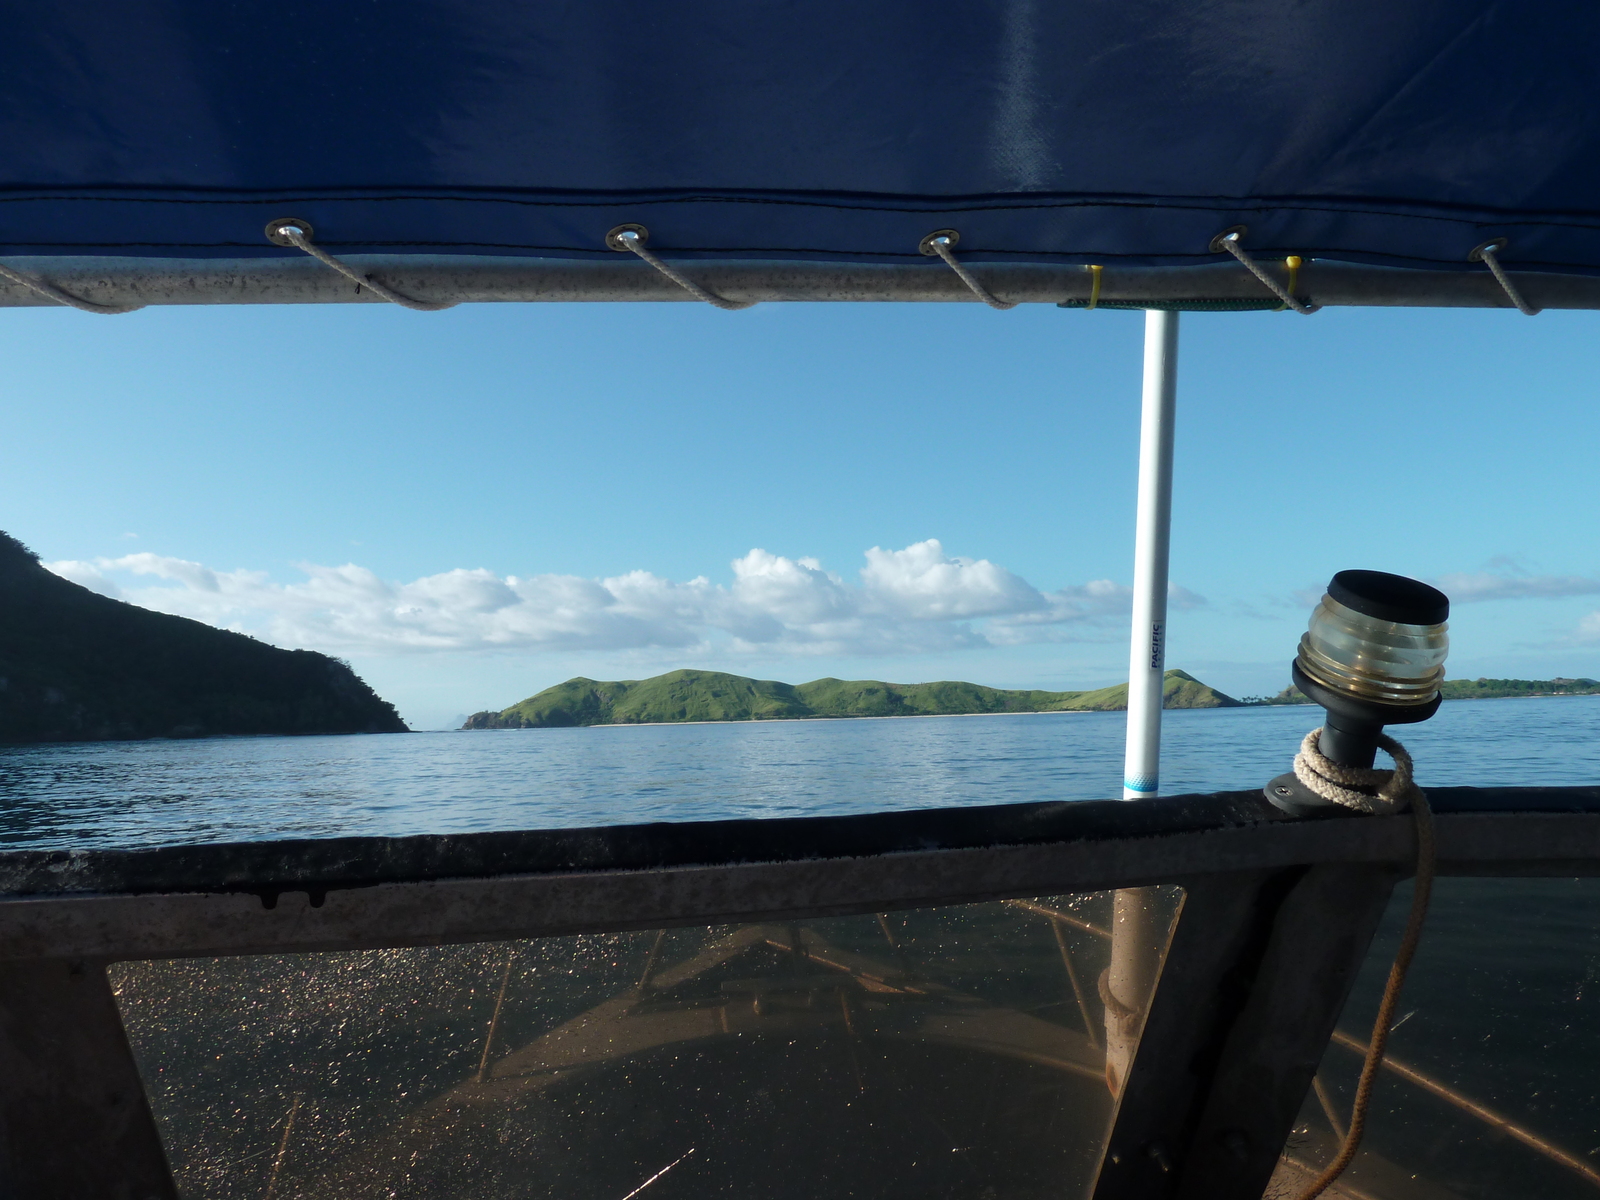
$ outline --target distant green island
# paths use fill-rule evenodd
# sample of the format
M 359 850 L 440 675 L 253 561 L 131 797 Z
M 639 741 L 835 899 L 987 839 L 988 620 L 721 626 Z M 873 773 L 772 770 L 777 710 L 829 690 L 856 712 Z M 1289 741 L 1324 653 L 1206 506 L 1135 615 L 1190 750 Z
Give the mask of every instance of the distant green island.
M 578 677 L 556 685 L 499 712 L 485 711 L 472 715 L 461 728 L 472 730 L 543 728 L 630 724 L 1126 710 L 1127 684 L 1088 691 L 1003 690 L 964 682 L 906 684 L 826 678 L 799 685 L 693 669 L 675 671 L 645 680 L 599 681 Z M 1166 671 L 1163 688 L 1164 708 L 1231 708 L 1241 704 L 1180 670 Z
M 240 634 L 109 598 L 51 573 L 19 540 L 0 532 L 0 744 L 230 735 L 406 732 L 398 713 L 340 660 L 313 651 L 280 649 Z
M 1462 700 L 1524 697 L 1600 695 L 1600 681 L 1588 678 L 1558 678 L 1542 681 L 1507 679 L 1445 680 L 1440 690 L 1444 700 Z M 1242 702 L 1247 705 L 1301 705 L 1313 702 L 1292 685 L 1272 697 L 1248 698 Z

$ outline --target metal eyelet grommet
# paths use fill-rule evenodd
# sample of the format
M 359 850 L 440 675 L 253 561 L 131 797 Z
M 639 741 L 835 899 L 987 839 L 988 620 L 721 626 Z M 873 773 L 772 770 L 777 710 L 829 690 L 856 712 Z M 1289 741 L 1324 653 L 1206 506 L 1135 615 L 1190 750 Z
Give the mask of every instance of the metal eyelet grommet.
M 1469 262 L 1485 262 L 1484 256 L 1486 252 L 1497 254 L 1509 244 L 1509 239 L 1505 237 L 1497 237 L 1481 244 L 1472 250 L 1467 257 Z
M 605 235 L 605 244 L 612 250 L 622 252 L 630 252 L 630 246 L 622 238 L 623 233 L 633 233 L 636 237 L 638 246 L 648 246 L 649 232 L 645 226 L 634 223 L 627 223 L 616 226 Z
M 315 232 L 311 223 L 297 216 L 271 219 L 265 226 L 265 236 L 272 244 L 286 248 L 296 248 L 294 243 L 279 232 L 282 226 L 293 226 L 299 228 L 307 240 L 314 240 Z
M 1225 243 L 1230 237 L 1240 241 L 1248 232 L 1248 226 L 1242 225 L 1238 225 L 1228 228 L 1215 235 L 1209 244 L 1210 253 L 1223 253 L 1228 252 Z

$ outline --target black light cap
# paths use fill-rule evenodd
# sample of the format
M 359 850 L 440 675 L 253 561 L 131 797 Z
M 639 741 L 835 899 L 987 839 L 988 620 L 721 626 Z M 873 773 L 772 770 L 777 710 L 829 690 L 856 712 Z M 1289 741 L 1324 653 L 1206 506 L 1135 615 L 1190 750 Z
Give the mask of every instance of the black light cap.
M 1370 570 L 1345 570 L 1336 574 L 1327 586 L 1328 595 L 1349 609 L 1375 619 L 1410 625 L 1435 625 L 1447 622 L 1449 615 L 1449 599 L 1436 588 L 1408 577 Z

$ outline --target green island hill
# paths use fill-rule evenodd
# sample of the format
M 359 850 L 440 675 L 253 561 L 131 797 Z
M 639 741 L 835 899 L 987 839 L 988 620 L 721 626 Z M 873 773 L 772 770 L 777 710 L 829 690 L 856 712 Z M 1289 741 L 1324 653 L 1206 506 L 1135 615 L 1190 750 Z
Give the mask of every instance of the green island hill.
M 637 681 L 597 681 L 579 677 L 556 685 L 499 712 L 482 711 L 470 717 L 462 729 L 481 730 L 662 723 L 1125 710 L 1127 705 L 1127 684 L 1090 691 L 1060 692 L 998 689 L 962 682 L 906 684 L 826 678 L 799 685 L 691 669 Z M 1166 671 L 1163 691 L 1165 708 L 1210 708 L 1238 706 L 1240 702 L 1177 670 Z
M 109 598 L 53 574 L 19 541 L 0 531 L 0 743 L 17 743 L 233 735 L 404 732 L 408 729 L 392 705 L 383 700 L 343 662 L 317 652 L 279 649 L 246 636 Z
M 1600 681 L 1587 678 L 1558 678 L 1542 681 L 1507 679 L 1445 680 L 1440 689 L 1443 700 L 1495 699 L 1524 697 L 1600 695 Z M 1271 705 L 1305 705 L 1313 702 L 1292 685 L 1272 697 L 1246 698 L 1243 703 L 1250 706 Z

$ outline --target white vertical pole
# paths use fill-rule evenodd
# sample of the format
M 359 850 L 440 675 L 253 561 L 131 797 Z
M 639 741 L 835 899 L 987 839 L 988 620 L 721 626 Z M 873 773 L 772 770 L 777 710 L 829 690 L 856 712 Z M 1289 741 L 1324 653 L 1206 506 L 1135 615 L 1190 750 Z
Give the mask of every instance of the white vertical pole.
M 1161 684 L 1166 665 L 1167 619 L 1167 552 L 1172 540 L 1172 416 L 1177 394 L 1178 356 L 1178 313 L 1147 310 L 1144 315 L 1144 404 L 1139 426 L 1139 509 L 1133 544 L 1133 641 L 1128 657 L 1128 752 L 1122 775 L 1122 799 L 1137 800 L 1156 795 L 1161 785 Z M 1160 964 L 1164 930 L 1157 929 L 1153 895 L 1149 888 L 1123 888 L 1115 894 L 1111 926 L 1111 968 L 1106 974 L 1106 1081 L 1115 1095 L 1128 1075 Z
M 1158 794 L 1160 742 L 1165 653 L 1173 459 L 1173 434 L 1178 337 L 1178 312 L 1146 311 L 1143 389 L 1133 589 L 1133 606 L 1124 786 L 1124 799 L 1148 798 Z

